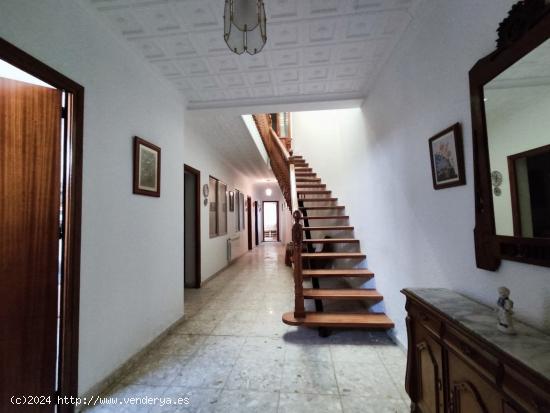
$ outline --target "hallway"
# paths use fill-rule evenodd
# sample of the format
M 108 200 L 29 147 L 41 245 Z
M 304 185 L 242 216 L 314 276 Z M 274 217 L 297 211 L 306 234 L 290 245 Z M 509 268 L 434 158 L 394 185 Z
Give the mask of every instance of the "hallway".
M 280 243 L 265 244 L 246 254 L 199 290 L 185 289 L 185 321 L 178 326 L 119 381 L 107 397 L 154 397 L 189 398 L 189 404 L 184 406 L 98 406 L 88 411 L 95 412 L 263 412 L 301 412 L 306 411 L 363 413 L 408 412 L 408 400 L 404 388 L 406 355 L 382 333 L 337 330 L 328 338 L 319 338 L 316 330 L 286 326 L 281 320 L 281 314 L 293 308 L 293 283 L 291 270 L 284 265 L 283 248 Z

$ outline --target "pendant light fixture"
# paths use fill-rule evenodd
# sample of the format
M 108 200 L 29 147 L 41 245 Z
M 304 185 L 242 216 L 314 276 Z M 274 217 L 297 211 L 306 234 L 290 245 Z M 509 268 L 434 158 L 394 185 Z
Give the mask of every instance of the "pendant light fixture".
M 259 53 L 263 48 L 267 40 L 266 29 L 266 18 L 264 2 L 261 0 L 225 0 L 224 25 L 224 39 L 230 50 L 239 55 L 246 52 L 252 55 Z

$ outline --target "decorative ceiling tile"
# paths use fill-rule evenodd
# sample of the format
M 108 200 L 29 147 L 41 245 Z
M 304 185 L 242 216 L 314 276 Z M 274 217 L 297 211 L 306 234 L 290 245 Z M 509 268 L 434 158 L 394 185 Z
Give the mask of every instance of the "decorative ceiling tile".
M 212 57 L 208 59 L 208 65 L 212 73 L 225 73 L 239 71 L 240 67 L 239 66 L 239 59 L 236 59 L 232 56 L 215 56 L 217 57 Z
M 221 27 L 223 16 L 223 4 L 220 4 L 219 9 L 212 8 L 208 1 L 200 0 L 181 0 L 175 2 L 174 7 L 178 16 L 190 27 L 193 29 L 212 29 L 217 27 Z
M 239 74 L 226 74 L 228 75 L 223 75 L 219 76 L 220 82 L 222 86 L 227 87 L 244 87 L 245 83 L 243 77 Z
M 332 48 L 325 46 L 320 46 L 318 47 L 313 47 L 305 49 L 304 54 L 305 63 L 311 65 L 325 64 L 329 64 L 331 59 Z
M 279 82 L 279 83 L 283 84 L 288 83 L 296 83 L 300 81 L 300 71 L 295 69 L 284 69 L 286 70 L 278 71 L 277 74 L 277 78 Z
M 337 19 L 321 19 L 323 20 L 312 21 L 309 25 L 309 42 L 319 42 L 324 41 L 328 42 L 334 40 L 334 35 L 335 37 Z
M 152 63 L 163 75 L 168 76 L 178 76 L 182 75 L 181 69 L 180 71 L 177 66 L 171 62 L 166 61 L 162 61 L 160 62 L 152 62 Z
M 210 101 L 216 108 L 224 101 L 229 105 L 258 103 L 262 98 L 270 102 L 298 102 L 306 96 L 308 100 L 328 92 L 332 99 L 353 97 L 362 98 L 368 91 L 365 85 L 372 85 L 374 76 L 380 71 L 410 21 L 411 11 L 421 0 L 269 0 L 266 4 L 268 23 L 268 41 L 263 51 L 253 56 L 246 54 L 238 56 L 229 51 L 223 37 L 223 22 L 224 4 L 223 0 L 77 0 L 94 10 L 148 62 L 170 81 L 172 86 L 184 94 L 191 107 L 207 108 Z
M 134 10 L 134 14 L 139 21 L 153 33 L 166 33 L 172 31 L 180 30 L 182 26 L 178 20 L 174 17 L 174 13 L 169 4 L 150 4 L 150 5 L 135 7 Z
M 329 67 L 311 67 L 303 69 L 304 81 L 313 81 L 326 80 L 329 76 Z
M 250 73 L 250 74 L 246 76 L 248 83 L 252 86 L 263 86 L 272 84 L 272 79 L 270 73 L 270 72 L 265 71 L 262 71 L 258 72 Z
M 186 75 L 194 76 L 197 75 L 202 75 L 211 74 L 207 64 L 204 59 L 200 58 L 195 58 L 191 59 L 180 59 L 177 64 L 182 68 Z
M 229 89 L 224 92 L 228 100 L 236 100 L 241 99 L 248 98 L 251 96 L 250 95 L 246 89 Z
M 101 12 L 103 13 L 114 27 L 116 31 L 120 32 L 124 36 L 140 35 L 146 33 L 144 26 L 138 21 L 132 12 L 128 7 L 123 9 L 106 9 Z
M 271 61 L 274 68 L 279 68 L 294 67 L 300 64 L 300 50 L 279 50 L 281 51 L 276 51 L 271 54 Z
M 317 94 L 322 95 L 320 94 L 326 93 L 326 83 L 322 82 L 313 82 L 311 83 L 306 83 L 301 85 L 301 92 L 304 94 Z
M 192 86 L 193 86 L 194 90 L 198 90 L 211 89 L 219 88 L 219 84 L 216 78 L 211 76 L 203 76 L 199 77 L 193 77 L 188 79 Z
M 170 57 L 183 57 L 192 56 L 197 54 L 197 52 L 190 40 L 188 35 L 180 34 L 172 36 L 165 36 L 157 38 L 156 41 L 162 48 Z
M 277 87 L 277 94 L 280 96 L 285 96 L 289 95 L 291 96 L 300 94 L 300 89 L 298 84 L 288 84 L 286 85 L 282 85 Z
M 297 46 L 300 42 L 300 26 L 296 23 L 290 23 L 288 24 L 272 24 L 269 29 L 269 41 L 272 45 L 276 47 L 280 47 Z
M 130 42 L 148 59 L 158 59 L 166 57 L 165 53 L 162 48 L 158 45 L 156 41 L 149 39 L 135 39 Z
M 338 13 L 341 8 L 343 4 L 347 3 L 345 1 L 333 0 L 310 0 L 310 4 L 309 11 L 312 15 L 329 14 L 333 14 Z
M 298 14 L 300 1 L 292 0 L 271 0 L 266 6 L 267 12 L 271 20 L 294 18 L 298 17 Z

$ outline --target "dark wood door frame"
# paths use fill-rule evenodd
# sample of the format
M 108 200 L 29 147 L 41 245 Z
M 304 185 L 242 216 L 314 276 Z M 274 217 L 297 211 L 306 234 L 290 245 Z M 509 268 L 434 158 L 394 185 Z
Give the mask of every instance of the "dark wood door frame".
M 64 236 L 64 247 L 62 268 L 63 278 L 61 300 L 61 318 L 59 380 L 59 395 L 64 396 L 78 396 L 79 305 L 80 301 L 80 267 L 81 233 L 82 177 L 83 127 L 84 103 L 84 88 L 78 84 L 0 37 L 0 58 L 10 64 L 59 89 L 68 93 L 69 112 L 67 118 L 70 128 L 66 134 L 65 151 L 66 163 L 64 190 L 64 201 L 65 211 L 63 232 Z M 59 412 L 74 412 L 74 406 L 59 406 Z
M 196 251 L 195 253 L 196 269 L 195 288 L 201 288 L 201 222 L 200 218 L 201 202 L 201 174 L 199 170 L 192 167 L 184 163 L 184 172 L 188 172 L 194 176 L 196 189 L 195 202 L 196 206 L 195 221 L 197 223 L 195 227 L 195 237 L 197 245 Z
M 265 242 L 265 203 L 275 203 L 276 205 L 276 209 L 277 229 L 277 241 L 280 241 L 280 237 L 279 206 L 279 201 L 262 201 L 262 226 L 263 242 Z
M 253 249 L 252 236 L 252 200 L 250 196 L 248 196 L 247 199 L 247 222 L 248 242 L 248 250 L 252 250 Z
M 254 201 L 255 222 L 255 245 L 258 246 L 259 244 L 259 239 L 258 220 L 258 201 Z

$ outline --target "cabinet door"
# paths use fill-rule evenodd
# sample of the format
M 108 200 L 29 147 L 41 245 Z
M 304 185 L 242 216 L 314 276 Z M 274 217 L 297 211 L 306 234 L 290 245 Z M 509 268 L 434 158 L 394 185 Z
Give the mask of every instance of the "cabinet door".
M 444 409 L 444 404 L 442 374 L 442 351 L 441 347 L 429 334 L 423 327 L 417 327 L 417 342 L 415 346 L 416 357 L 417 389 L 418 398 L 417 405 L 423 413 L 443 413 Z
M 451 413 L 499 413 L 503 412 L 503 405 L 500 393 L 487 382 L 461 359 L 449 351 L 449 382 Z

